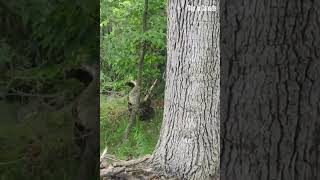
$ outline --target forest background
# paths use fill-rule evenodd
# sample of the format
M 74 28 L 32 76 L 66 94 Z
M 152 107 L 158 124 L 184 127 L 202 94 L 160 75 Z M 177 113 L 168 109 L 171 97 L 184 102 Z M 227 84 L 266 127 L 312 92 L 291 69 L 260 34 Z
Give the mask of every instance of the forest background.
M 132 1 L 134 0 L 101 0 L 100 3 L 100 29 L 101 60 L 100 71 L 100 110 L 101 114 L 100 119 L 100 148 L 101 152 L 107 147 L 108 153 L 113 154 L 118 158 L 123 159 L 129 159 L 143 155 L 152 153 L 157 141 L 162 121 L 163 105 L 165 68 L 166 60 L 166 1 L 162 0 L 149 1 L 146 24 L 146 30 L 144 33 L 142 28 L 144 7 L 144 0 Z M 122 140 L 124 131 L 128 125 L 129 115 L 127 106 L 128 100 L 128 94 L 131 89 L 127 84 L 128 81 L 137 80 L 137 75 L 139 59 L 141 48 L 141 41 L 146 42 L 146 51 L 142 68 L 142 80 L 141 93 L 143 97 L 157 78 L 158 82 L 152 92 L 151 106 L 155 111 L 149 120 L 143 121 L 137 119 L 130 133 L 127 141 Z

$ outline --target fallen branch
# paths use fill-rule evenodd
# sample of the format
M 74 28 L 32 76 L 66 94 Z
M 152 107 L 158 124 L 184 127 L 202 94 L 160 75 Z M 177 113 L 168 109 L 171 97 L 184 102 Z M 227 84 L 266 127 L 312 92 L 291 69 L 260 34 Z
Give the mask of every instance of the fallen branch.
M 108 169 L 104 169 L 100 170 L 100 177 L 111 177 L 115 176 L 124 171 L 125 171 L 125 167 L 116 168 L 110 167 L 106 168 Z
M 120 162 L 124 162 L 124 160 L 117 159 L 115 156 L 108 154 L 106 154 L 106 150 L 105 149 L 100 158 L 100 169 L 105 169 L 109 167 L 110 165 L 111 167 L 113 163 Z
M 150 168 L 148 163 L 147 161 L 152 157 L 151 155 L 147 155 L 143 157 L 134 160 L 126 161 L 119 161 L 112 163 L 108 163 L 107 155 L 104 155 L 101 162 L 100 168 L 100 177 L 105 180 L 106 179 L 114 179 L 118 178 L 125 179 L 135 179 L 135 177 L 146 177 L 143 179 L 150 179 L 155 176 L 155 173 L 152 168 Z
M 103 159 L 109 160 L 115 162 L 125 162 L 122 160 L 118 159 L 113 156 L 109 155 L 105 155 L 105 157 Z
M 149 88 L 148 92 L 144 98 L 143 102 L 144 101 L 145 102 L 149 100 L 152 95 L 152 92 L 155 86 L 158 81 L 158 79 L 156 79 L 153 83 L 151 87 Z
M 123 166 L 127 167 L 128 166 L 132 166 L 142 163 L 146 161 L 152 157 L 151 155 L 146 155 L 146 156 L 136 159 L 122 162 L 114 163 L 113 165 L 114 167 Z
M 115 179 L 135 179 L 139 178 L 144 177 L 143 179 L 152 179 L 157 176 L 154 171 L 150 168 L 138 168 L 140 167 L 135 168 L 117 167 L 113 167 L 111 166 L 106 169 L 102 169 L 100 172 L 100 178 L 104 179 L 102 180 Z

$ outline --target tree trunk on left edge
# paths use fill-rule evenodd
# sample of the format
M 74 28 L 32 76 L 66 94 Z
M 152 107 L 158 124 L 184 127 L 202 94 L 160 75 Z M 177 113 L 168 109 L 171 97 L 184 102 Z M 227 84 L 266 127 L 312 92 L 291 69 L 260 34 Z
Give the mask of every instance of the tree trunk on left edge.
M 99 172 L 99 110 L 99 80 L 98 65 L 88 66 L 90 65 L 86 65 L 82 67 L 86 71 L 92 76 L 92 80 L 90 84 L 83 91 L 78 98 L 73 108 L 73 114 L 76 119 L 75 123 L 83 129 L 81 134 L 79 138 L 83 139 L 83 147 L 81 155 L 81 159 L 79 167 L 78 175 L 77 180 L 86 180 L 91 179 L 96 176 Z

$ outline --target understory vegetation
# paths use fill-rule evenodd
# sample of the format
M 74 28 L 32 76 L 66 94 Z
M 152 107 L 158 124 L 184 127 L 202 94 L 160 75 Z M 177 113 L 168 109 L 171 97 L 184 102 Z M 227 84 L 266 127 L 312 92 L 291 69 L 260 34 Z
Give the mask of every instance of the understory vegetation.
M 55 111 L 43 110 L 41 113 L 37 112 L 28 115 L 24 118 L 20 120 L 10 119 L 1 119 L 4 121 L 0 127 L 1 134 L 0 139 L 1 146 L 0 149 L 0 172 L 0 180 L 19 179 L 26 179 L 26 177 L 33 177 L 33 179 L 46 179 L 50 180 L 61 179 L 66 180 L 75 178 L 74 175 L 78 165 L 74 163 L 75 155 L 75 145 L 73 137 L 72 125 L 70 119 L 70 114 L 67 109 L 60 111 Z M 5 111 L 11 107 L 5 107 L 0 103 L 1 114 L 5 117 L 13 116 L 17 112 L 11 111 Z M 10 105 L 17 107 L 19 106 L 15 104 Z
M 127 97 L 109 96 L 101 96 L 100 101 L 100 108 L 101 106 L 100 116 L 101 120 L 100 125 L 100 150 L 101 154 L 105 147 L 109 148 L 107 153 L 115 155 L 118 159 L 129 159 L 147 154 L 151 154 L 157 142 L 158 137 L 161 126 L 162 120 L 162 113 L 163 111 L 161 107 L 155 108 L 155 113 L 152 119 L 145 121 L 137 120 L 129 136 L 127 141 L 123 141 L 123 134 L 128 123 L 128 118 L 129 118 L 127 106 Z
M 149 1 L 147 11 L 145 24 L 146 28 L 143 29 L 144 22 L 143 19 L 146 6 L 144 0 L 100 0 L 100 54 L 101 58 L 100 69 L 100 153 L 107 147 L 107 153 L 115 156 L 120 159 L 129 159 L 152 153 L 157 142 L 158 137 L 162 121 L 163 106 L 158 104 L 163 100 L 165 82 L 164 81 L 166 58 L 166 10 L 165 12 L 166 1 L 162 0 Z M 155 80 L 158 82 L 155 86 L 152 92 L 151 104 L 155 111 L 149 120 L 143 121 L 137 117 L 126 141 L 124 135 L 129 123 L 128 98 L 131 88 L 126 84 L 130 81 L 137 80 L 138 71 L 141 71 L 141 98 L 144 97 Z M 145 47 L 143 58 L 142 69 L 138 68 L 141 52 L 142 43 Z

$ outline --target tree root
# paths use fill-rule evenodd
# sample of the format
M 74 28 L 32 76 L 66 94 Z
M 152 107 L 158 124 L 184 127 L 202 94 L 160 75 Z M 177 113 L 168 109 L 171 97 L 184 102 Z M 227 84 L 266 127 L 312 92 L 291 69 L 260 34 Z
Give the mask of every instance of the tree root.
M 150 160 L 152 156 L 150 155 L 144 156 L 144 157 L 128 161 L 123 161 L 117 160 L 114 158 L 110 158 L 109 155 L 105 155 L 107 156 L 102 160 L 100 167 L 100 179 L 105 180 L 153 180 L 168 179 L 160 175 L 152 169 L 149 165 L 149 160 Z M 172 180 L 177 178 L 171 178 Z
M 100 176 L 103 180 L 116 179 L 126 179 L 130 180 L 137 179 L 149 179 L 152 177 L 148 177 L 152 174 L 152 169 L 148 168 L 147 167 L 147 163 L 144 163 L 149 160 L 151 156 L 149 155 L 134 160 L 126 161 L 121 161 L 114 158 L 109 155 L 106 155 L 103 159 L 100 166 Z
M 151 157 L 151 155 L 146 155 L 146 156 L 136 159 L 122 162 L 118 162 L 114 163 L 115 168 L 116 167 L 119 166 L 133 166 L 144 162 L 150 159 Z

